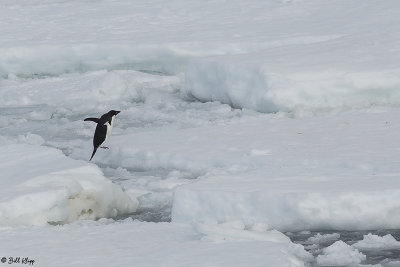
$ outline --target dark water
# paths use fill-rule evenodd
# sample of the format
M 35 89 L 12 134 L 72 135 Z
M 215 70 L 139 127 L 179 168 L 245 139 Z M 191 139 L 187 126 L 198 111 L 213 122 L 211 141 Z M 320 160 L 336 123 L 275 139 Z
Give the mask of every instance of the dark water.
M 162 209 L 148 208 L 143 208 L 139 207 L 136 212 L 119 216 L 113 219 L 119 220 L 123 220 L 127 218 L 133 218 L 131 219 L 147 222 L 170 222 L 171 220 L 171 211 L 170 207 L 166 207 Z
M 327 247 L 339 240 L 341 240 L 349 245 L 351 245 L 361 240 L 363 240 L 364 236 L 370 233 L 374 235 L 383 236 L 389 234 L 393 236 L 396 240 L 400 240 L 400 230 L 379 230 L 357 231 L 314 231 L 292 232 L 285 233 L 294 243 L 303 245 L 307 251 L 311 252 L 315 258 L 322 253 L 322 249 Z M 389 249 L 387 250 L 363 250 L 359 251 L 366 255 L 366 260 L 361 263 L 361 265 L 369 265 L 380 264 L 383 266 L 389 266 L 393 267 L 398 266 L 400 267 L 400 263 L 396 264 L 394 261 L 400 261 L 400 249 Z M 339 234 L 340 238 L 333 238 L 324 242 L 313 243 L 308 240 L 309 238 L 317 235 L 319 232 L 321 235 L 332 234 Z M 317 266 L 317 263 L 312 263 L 311 266 Z

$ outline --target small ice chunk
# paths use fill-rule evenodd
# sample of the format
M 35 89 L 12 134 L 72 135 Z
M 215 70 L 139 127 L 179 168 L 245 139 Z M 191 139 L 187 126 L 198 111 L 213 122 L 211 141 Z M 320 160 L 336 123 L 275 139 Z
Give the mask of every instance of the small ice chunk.
M 359 241 L 351 246 L 360 250 L 374 250 L 395 249 L 400 249 L 400 241 L 398 241 L 390 234 L 383 236 L 374 235 L 370 233 L 368 235 L 364 235 L 364 236 L 363 240 Z
M 340 234 L 336 233 L 330 234 L 324 234 L 322 235 L 319 233 L 307 239 L 307 242 L 315 244 L 318 244 L 325 243 L 337 240 L 340 238 Z
M 317 256 L 317 262 L 319 266 L 348 266 L 360 264 L 364 260 L 366 259 L 366 256 L 353 247 L 348 245 L 340 240 L 328 247 L 323 249 L 322 254 Z
M 299 234 L 303 235 L 307 235 L 311 234 L 311 231 L 305 230 L 303 232 L 302 230 Z

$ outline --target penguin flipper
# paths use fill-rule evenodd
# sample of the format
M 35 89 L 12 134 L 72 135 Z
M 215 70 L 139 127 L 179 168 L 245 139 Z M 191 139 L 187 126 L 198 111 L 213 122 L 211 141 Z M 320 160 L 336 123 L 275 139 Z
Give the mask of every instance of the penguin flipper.
M 100 119 L 96 118 L 85 118 L 84 121 L 92 121 L 96 123 L 98 123 Z
M 88 161 L 92 161 L 91 160 L 95 154 L 97 150 L 97 147 L 95 147 L 91 156 L 90 160 Z

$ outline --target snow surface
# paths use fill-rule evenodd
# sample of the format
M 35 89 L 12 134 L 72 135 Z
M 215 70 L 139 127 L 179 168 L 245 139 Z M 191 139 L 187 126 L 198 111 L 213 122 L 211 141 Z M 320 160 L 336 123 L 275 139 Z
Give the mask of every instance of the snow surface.
M 313 118 L 299 118 L 295 120 L 286 118 L 268 118 L 230 124 L 218 127 L 186 130 L 179 140 L 190 140 L 191 136 L 204 136 L 206 132 L 214 137 L 206 140 L 199 138 L 195 141 L 201 145 L 193 156 L 193 162 L 205 161 L 204 166 L 215 164 L 214 171 L 196 182 L 179 187 L 175 190 L 172 217 L 173 221 L 184 222 L 215 220 L 221 222 L 239 219 L 249 225 L 258 222 L 266 223 L 272 228 L 286 231 L 327 229 L 358 230 L 396 228 L 399 223 L 398 217 L 393 213 L 398 207 L 396 199 L 400 193 L 394 185 L 398 180 L 396 176 L 398 152 L 397 148 L 392 146 L 397 138 L 398 127 L 384 121 L 398 111 L 382 110 L 381 113 L 352 112 Z M 151 140 L 156 139 L 155 149 L 165 150 L 166 143 L 159 137 L 147 136 Z M 168 153 L 175 153 L 172 147 Z M 163 133 L 168 139 L 168 132 Z M 231 134 L 221 134 L 226 131 Z M 190 151 L 189 147 L 184 151 Z
M 285 266 L 362 264 L 365 256 L 357 250 L 380 250 L 397 247 L 397 241 L 390 238 L 368 235 L 351 246 L 339 240 L 315 258 L 278 231 L 400 229 L 399 156 L 398 140 L 400 109 L 400 36 L 398 32 L 400 4 L 397 0 L 378 1 L 370 0 L 285 0 L 217 1 L 155 0 L 137 1 L 121 0 L 79 1 L 45 0 L 40 2 L 3 0 L 0 4 L 0 237 L 1 252 L 8 256 L 19 254 L 34 258 L 39 266 L 160 266 L 266 266 Z M 89 164 L 95 123 L 82 121 L 87 117 L 97 117 L 112 109 L 121 110 L 107 144 L 111 149 L 98 151 L 93 161 Z M 336 240 L 337 236 L 316 236 L 309 240 L 312 244 Z M 396 266 L 395 259 L 382 260 L 381 266 Z
M 30 228 L 0 228 L 2 241 L 0 245 L 0 249 L 4 255 L 20 255 L 35 260 L 34 266 L 173 266 L 220 266 L 224 265 L 233 266 L 265 266 L 265 262 L 270 266 L 278 267 L 293 266 L 304 266 L 302 261 L 293 255 L 294 252 L 307 258 L 311 257 L 301 247 L 297 247 L 285 236 L 278 232 L 257 232 L 235 229 L 225 226 L 207 226 L 195 227 L 171 223 L 149 223 L 134 221 L 128 219 L 118 222 L 112 220 L 102 219 L 96 222 L 82 221 L 62 226 Z M 218 242 L 214 241 L 218 237 Z
M 386 1 L 379 6 L 373 1 L 333 1 L 325 2 L 308 0 L 310 1 L 293 1 L 273 7 L 262 17 L 256 16 L 260 13 L 254 12 L 254 20 L 264 21 L 264 30 L 258 41 L 268 46 L 255 51 L 249 49 L 224 56 L 211 56 L 205 59 L 193 59 L 187 69 L 184 91 L 188 96 L 201 101 L 220 101 L 238 108 L 247 108 L 265 112 L 282 111 L 299 112 L 305 109 L 313 112 L 330 108 L 367 107 L 371 105 L 399 106 L 400 100 L 399 88 L 400 83 L 399 76 L 400 72 L 398 47 L 400 39 L 395 25 L 399 14 L 397 1 Z M 279 1 L 266 1 L 271 4 Z

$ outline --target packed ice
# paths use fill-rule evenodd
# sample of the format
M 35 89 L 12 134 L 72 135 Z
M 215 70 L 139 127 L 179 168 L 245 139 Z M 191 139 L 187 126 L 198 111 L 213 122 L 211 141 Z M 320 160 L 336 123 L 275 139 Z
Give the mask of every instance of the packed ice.
M 327 242 L 334 241 L 340 238 L 340 234 L 336 233 L 330 234 L 321 234 L 319 233 L 307 239 L 307 241 L 313 244 L 318 244 Z
M 360 263 L 367 257 L 356 249 L 350 246 L 342 241 L 338 241 L 328 247 L 323 249 L 323 253 L 317 257 L 317 262 L 319 266 L 354 266 Z
M 0 226 L 45 225 L 51 223 L 64 223 L 71 222 L 81 219 L 97 219 L 107 217 L 114 217 L 122 214 L 134 212 L 137 206 L 137 199 L 131 199 L 121 188 L 105 178 L 97 166 L 89 165 L 79 161 L 72 160 L 64 156 L 60 151 L 43 146 L 33 145 L 16 144 L 0 146 L 0 158 L 2 170 L 0 205 Z
M 351 246 L 360 250 L 382 250 L 395 249 L 399 249 L 400 247 L 400 241 L 396 240 L 392 235 L 388 234 L 384 236 L 380 236 L 369 233 L 369 234 L 364 236 L 363 240 L 361 240 Z
M 41 2 L 4 0 L 0 4 L 0 211 L 0 257 L 31 257 L 37 266 L 292 266 L 396 266 L 400 259 L 400 247 L 396 229 L 400 229 L 400 198 L 398 134 L 400 130 L 400 62 L 398 25 L 400 21 L 400 3 L 395 0 L 377 2 L 373 0 L 333 1 L 303 0 L 232 1 L 154 0 L 76 1 L 46 0 Z M 104 144 L 110 149 L 100 149 L 89 163 L 96 123 L 82 121 L 88 117 L 98 117 L 112 109 L 122 111 L 115 119 L 112 133 Z M 364 231 L 358 240 L 346 240 L 341 231 Z M 304 242 L 292 242 L 290 232 L 306 236 Z M 392 234 L 380 235 L 373 230 L 391 229 Z

